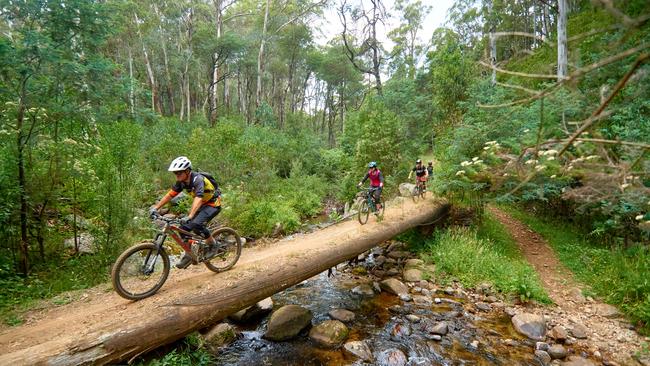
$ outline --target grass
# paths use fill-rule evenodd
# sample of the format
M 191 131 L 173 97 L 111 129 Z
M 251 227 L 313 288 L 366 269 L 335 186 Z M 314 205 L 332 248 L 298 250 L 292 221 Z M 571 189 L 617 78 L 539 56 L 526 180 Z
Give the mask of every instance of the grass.
M 490 282 L 498 290 L 507 294 L 515 294 L 523 300 L 534 300 L 544 303 L 550 303 L 550 299 L 543 289 L 539 278 L 533 267 L 525 261 L 518 249 L 516 243 L 506 230 L 497 220 L 486 214 L 481 224 L 474 228 L 452 228 L 440 233 L 429 240 L 419 245 L 419 249 L 423 258 L 428 262 L 435 262 L 437 271 L 442 271 L 443 276 L 447 275 L 457 278 L 467 287 L 474 287 L 483 282 Z
M 525 223 L 545 238 L 556 252 L 561 262 L 571 270 L 582 283 L 589 284 L 592 292 L 606 301 L 619 307 L 639 325 L 642 333 L 650 335 L 650 248 L 639 245 L 628 248 L 617 247 L 610 248 L 599 242 L 597 237 L 592 236 L 574 225 L 549 218 L 535 216 L 512 207 L 502 207 L 514 217 Z

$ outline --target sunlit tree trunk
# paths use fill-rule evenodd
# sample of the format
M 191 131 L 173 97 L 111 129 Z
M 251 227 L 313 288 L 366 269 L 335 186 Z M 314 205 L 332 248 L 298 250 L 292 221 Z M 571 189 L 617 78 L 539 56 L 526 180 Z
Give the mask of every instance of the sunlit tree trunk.
M 152 67 L 149 59 L 149 55 L 145 44 L 140 31 L 140 21 L 137 15 L 134 12 L 134 17 L 136 25 L 137 32 L 141 43 L 147 74 L 149 84 L 151 91 L 151 107 L 152 111 L 156 112 L 157 100 L 158 96 L 157 93 L 157 89 L 154 75 Z
M 270 6 L 270 0 L 266 0 L 265 13 L 261 38 L 260 46 L 258 55 L 257 72 L 256 100 L 256 107 L 260 107 L 259 106 L 261 102 L 262 92 L 262 83 L 263 63 L 264 51 L 266 39 L 266 34 L 268 25 L 268 21 Z
M 129 75 L 129 95 L 130 109 L 132 118 L 135 114 L 135 96 L 134 87 L 133 64 L 133 60 L 131 47 L 129 45 L 128 49 L 128 53 Z
M 568 61 L 567 38 L 567 0 L 558 0 L 557 36 L 557 52 L 558 56 L 557 61 L 557 73 L 558 81 L 564 80 L 568 73 Z

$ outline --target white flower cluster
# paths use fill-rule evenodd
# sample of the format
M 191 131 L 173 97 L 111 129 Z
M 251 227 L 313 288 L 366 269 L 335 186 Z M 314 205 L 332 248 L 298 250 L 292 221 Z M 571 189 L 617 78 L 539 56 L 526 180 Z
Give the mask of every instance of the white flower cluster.
M 524 163 L 527 165 L 535 165 L 539 162 L 537 160 L 533 159 L 529 160 L 528 160 Z
M 482 149 L 485 151 L 492 149 L 498 149 L 502 146 L 496 141 L 489 141 L 485 143 L 486 146 Z
M 465 167 L 475 164 L 473 165 L 478 165 L 483 163 L 483 160 L 482 160 L 477 157 L 473 157 L 471 161 L 464 161 L 459 164 L 463 167 Z
M 641 214 L 639 215 L 638 215 L 634 218 L 638 221 L 642 221 L 645 216 L 646 215 Z
M 461 176 L 465 174 L 466 173 L 465 170 L 461 170 L 457 171 L 455 175 L 457 176 Z

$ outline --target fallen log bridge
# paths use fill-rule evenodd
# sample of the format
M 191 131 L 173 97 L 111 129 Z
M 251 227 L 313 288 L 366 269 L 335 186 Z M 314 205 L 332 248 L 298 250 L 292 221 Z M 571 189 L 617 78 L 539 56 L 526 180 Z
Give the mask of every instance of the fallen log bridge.
M 130 361 L 139 355 L 179 339 L 192 332 L 209 326 L 237 311 L 298 283 L 370 249 L 378 244 L 414 227 L 439 220 L 448 214 L 450 204 L 441 199 L 429 198 L 417 204 L 403 199 L 387 206 L 384 219 L 378 223 L 373 217 L 363 226 L 354 220 L 349 220 L 309 234 L 292 236 L 265 248 L 245 248 L 240 262 L 229 272 L 215 274 L 197 266 L 187 271 L 173 271 L 168 282 L 160 292 L 150 298 L 135 302 L 122 299 L 107 289 L 99 292 L 86 302 L 76 301 L 44 314 L 42 318 L 19 327 L 8 329 L 0 334 L 0 365 L 59 365 L 104 364 Z

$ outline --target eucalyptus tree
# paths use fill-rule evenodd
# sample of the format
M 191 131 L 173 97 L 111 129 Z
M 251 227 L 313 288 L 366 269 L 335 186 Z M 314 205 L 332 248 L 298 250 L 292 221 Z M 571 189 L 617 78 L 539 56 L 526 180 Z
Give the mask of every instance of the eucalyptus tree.
M 384 24 L 388 16 L 384 5 L 381 0 L 370 0 L 366 1 L 360 0 L 357 4 L 353 5 L 348 4 L 347 0 L 343 0 L 337 10 L 343 29 L 341 34 L 347 57 L 354 67 L 361 72 L 373 76 L 376 90 L 378 95 L 382 95 L 381 70 L 385 60 L 385 51 L 377 35 L 379 27 Z M 355 27 L 360 25 L 360 30 Z
M 406 0 L 398 0 L 395 4 L 396 9 L 400 14 L 400 22 L 399 26 L 388 33 L 388 36 L 394 44 L 391 57 L 391 67 L 399 74 L 405 74 L 411 79 L 415 79 L 417 65 L 420 58 L 423 54 L 425 48 L 423 44 L 419 43 L 418 37 L 418 33 L 422 28 L 424 19 L 431 10 L 431 6 L 422 4 L 420 0 L 415 1 L 411 3 Z
M 0 22 L 4 31 L 0 36 L 0 76 L 2 83 L 0 90 L 1 119 L 3 135 L 2 146 L 7 153 L 3 163 L 7 172 L 12 172 L 3 177 L 6 181 L 0 194 L 14 199 L 4 203 L 19 213 L 19 225 L 20 241 L 17 247 L 19 269 L 26 275 L 30 268 L 30 227 L 37 224 L 46 206 L 52 202 L 53 194 L 65 183 L 59 175 L 59 160 L 56 150 L 65 138 L 82 138 L 91 134 L 95 117 L 114 105 L 111 95 L 120 95 L 109 89 L 117 85 L 110 83 L 112 66 L 101 54 L 101 48 L 113 27 L 109 5 L 102 2 L 72 0 L 64 2 L 43 0 L 39 1 L 3 1 L 0 7 Z M 44 140 L 50 140 L 50 159 L 43 163 L 42 157 L 32 155 Z M 5 225 L 11 233 L 12 216 L 5 217 Z

